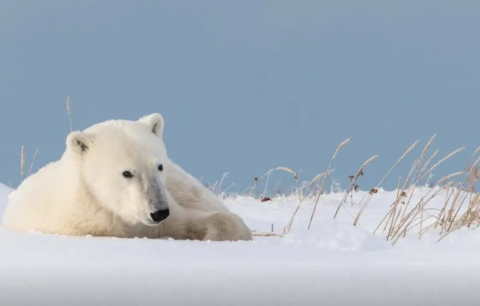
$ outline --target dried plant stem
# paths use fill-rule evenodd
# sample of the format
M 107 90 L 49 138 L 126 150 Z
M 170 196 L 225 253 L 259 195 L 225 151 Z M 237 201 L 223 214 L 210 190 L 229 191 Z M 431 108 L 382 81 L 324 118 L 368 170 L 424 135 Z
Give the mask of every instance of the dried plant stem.
M 418 168 L 421 165 L 425 157 L 426 153 L 433 142 L 436 136 L 436 134 L 434 134 L 429 140 L 426 145 L 422 151 L 418 160 Z M 436 153 L 435 151 L 434 153 L 427 162 L 422 169 L 419 174 L 419 177 L 421 177 L 428 164 L 430 163 L 433 158 L 438 153 L 438 149 Z
M 310 229 L 312 224 L 313 220 L 319 200 L 324 190 L 324 186 L 327 175 L 326 174 L 323 178 L 321 186 L 319 190 L 318 191 L 314 206 L 309 222 L 308 229 Z M 334 160 L 335 162 L 336 157 L 341 149 L 351 140 L 351 137 L 342 142 L 337 148 L 328 166 L 326 173 L 330 173 L 331 165 L 332 167 Z
M 422 176 L 418 179 L 418 182 L 428 174 L 430 173 L 441 164 L 450 158 L 464 149 L 464 147 L 462 147 L 452 152 L 443 158 L 439 161 L 433 166 Z
M 437 221 L 434 228 L 437 228 L 438 225 L 441 220 L 443 220 L 443 217 L 442 217 L 446 210 L 446 208 L 450 199 L 450 197 L 454 194 L 454 190 L 452 188 L 452 191 L 447 197 L 444 208 L 441 210 L 438 216 Z M 480 147 L 478 147 L 471 156 L 463 171 L 464 172 L 468 169 L 470 164 L 473 160 L 476 155 L 480 150 Z M 461 177 L 458 177 L 456 181 L 455 182 L 454 186 L 457 186 Z M 453 206 L 458 197 L 458 193 L 455 197 L 453 202 L 452 203 Z M 465 179 L 466 179 L 469 177 L 467 176 Z M 443 227 L 442 230 L 443 232 Z
M 451 196 L 454 194 L 455 190 L 451 190 L 453 191 L 447 199 L 444 207 L 440 213 L 436 224 L 435 225 L 435 229 L 441 220 L 447 221 L 442 227 L 442 232 L 445 230 L 450 231 L 452 223 L 446 228 L 449 220 L 450 222 L 452 216 L 453 210 L 458 200 L 460 193 L 464 190 L 467 180 L 471 174 L 471 173 L 476 166 L 478 162 L 478 157 L 474 164 L 469 171 L 462 184 L 460 188 L 456 194 L 452 202 L 451 207 L 449 211 L 448 216 L 443 217 L 446 211 L 447 206 Z M 470 164 L 476 155 L 480 151 L 480 147 L 478 147 L 471 156 L 467 164 L 464 169 L 465 172 L 469 168 Z M 460 177 L 455 181 L 455 186 L 459 183 Z
M 438 155 L 439 151 L 438 149 L 434 151 L 434 152 L 427 161 L 424 165 L 424 166 L 421 171 L 419 177 L 421 177 L 433 159 Z
M 397 193 L 397 197 L 393 204 L 393 208 L 391 222 L 388 233 L 387 238 L 387 242 L 392 235 L 396 224 L 399 219 L 402 212 L 402 208 L 401 206 L 397 215 L 397 208 L 399 204 L 399 203 L 403 203 L 402 199 L 406 197 L 407 193 L 405 191 L 406 186 L 409 184 L 412 179 L 412 178 L 416 168 L 417 170 L 419 160 L 416 160 L 412 166 L 406 180 L 405 181 L 401 189 L 399 188 Z M 404 215 L 408 207 L 407 205 L 403 211 L 403 215 Z
M 417 168 L 419 167 L 420 159 L 417 159 L 413 164 L 407 177 L 407 178 L 398 194 L 397 193 L 397 198 L 394 205 L 398 205 L 400 203 L 405 204 L 405 203 L 402 199 L 407 197 L 409 193 L 409 190 L 407 190 L 407 185 L 409 186 L 408 189 L 410 189 L 412 185 L 411 182 L 413 180 L 414 174 Z M 401 208 L 398 215 L 396 216 L 398 217 L 391 221 L 395 222 L 391 225 L 391 229 L 392 231 L 394 227 L 400 216 L 400 213 L 402 213 L 401 219 L 403 219 L 407 210 L 408 210 L 410 201 L 413 196 L 415 189 L 414 187 L 413 189 L 406 204 L 404 209 Z M 389 235 L 390 236 L 392 232 L 390 230 Z
M 429 169 L 428 171 L 424 172 L 424 169 L 426 169 L 425 165 L 420 173 L 418 178 L 415 183 L 411 186 L 412 190 L 409 197 L 404 213 L 404 215 L 407 210 L 410 204 L 410 202 L 417 187 L 419 182 L 428 174 L 433 172 L 434 168 L 435 169 L 441 164 L 456 154 L 464 149 L 464 147 L 462 147 L 452 152 L 440 160 Z M 421 162 L 421 158 L 418 162 L 417 167 L 419 167 Z M 404 216 L 402 216 L 403 220 Z M 422 174 L 423 171 L 424 173 Z
M 465 197 L 461 202 L 456 211 L 452 218 L 452 216 L 455 205 L 455 200 L 452 204 L 451 210 L 450 210 L 449 214 L 448 219 L 450 222 L 449 227 L 448 225 L 447 232 L 449 232 L 450 231 L 459 212 L 465 200 Z M 460 189 L 457 194 L 458 195 L 463 191 L 466 183 L 472 171 L 480 160 L 479 156 L 471 168 L 467 176 L 466 176 L 461 188 Z M 458 199 L 457 195 L 456 199 Z
M 445 181 L 453 177 L 461 175 L 465 172 L 463 171 L 458 171 L 460 172 L 456 172 L 448 175 L 444 177 L 436 183 L 438 184 L 436 185 L 439 185 Z
M 415 218 L 423 209 L 440 191 L 444 190 L 444 189 L 448 184 L 442 188 L 438 190 L 425 201 L 428 195 L 433 189 L 427 192 L 427 194 L 421 198 L 418 204 L 402 219 L 394 232 L 392 236 L 394 240 L 393 244 L 395 244 L 399 238 L 400 238 L 402 233 L 410 226 L 412 222 L 414 222 Z M 407 221 L 410 220 L 409 222 Z
M 392 221 L 390 225 L 389 231 L 387 237 L 387 241 L 393 236 L 394 230 L 402 211 L 402 207 L 400 205 L 400 209 L 397 215 L 396 211 L 397 213 L 397 203 L 395 203 L 394 206 L 394 208 L 392 216 Z
M 394 164 L 384 176 L 377 185 L 376 189 L 380 188 L 387 176 L 388 176 L 398 163 L 400 163 L 411 150 L 418 144 L 419 140 L 418 140 L 408 148 L 404 153 Z M 356 226 L 362 214 L 366 208 L 370 200 L 373 196 L 376 193 L 369 193 L 369 194 L 366 201 L 365 202 L 361 207 L 354 221 L 354 226 Z
M 275 233 L 269 232 L 258 232 L 252 231 L 252 236 L 263 237 L 282 237 L 284 236 Z
M 408 182 L 409 184 L 412 180 L 414 183 L 410 185 L 409 189 L 412 188 L 411 192 L 406 205 L 405 209 L 404 209 L 402 218 L 403 218 L 410 205 L 410 202 L 417 187 L 417 186 L 424 176 L 424 173 L 428 166 L 436 155 L 438 154 L 438 150 L 434 151 L 434 152 L 424 165 L 420 171 L 417 179 L 414 182 L 414 174 L 421 165 L 425 157 L 427 151 L 433 142 L 437 134 L 434 134 L 429 140 L 426 145 L 422 151 L 419 158 L 415 161 L 412 170 L 413 170 L 411 178 L 410 176 Z
M 21 167 L 20 171 L 21 177 L 21 181 L 23 181 L 25 166 L 25 149 L 24 145 L 22 145 L 21 150 L 21 165 L 20 165 Z
M 378 225 L 376 229 L 374 230 L 373 234 L 375 234 L 380 227 L 387 218 L 388 216 L 388 219 L 385 226 L 384 231 L 385 231 L 389 223 L 390 219 L 392 216 L 392 212 L 394 208 L 394 204 L 393 202 L 389 211 Z M 397 198 L 398 198 L 400 182 L 401 182 L 401 178 L 399 178 L 397 185 Z
M 296 184 L 300 203 L 300 206 L 302 201 L 301 196 L 301 189 L 299 188 L 298 173 L 293 170 L 289 168 L 285 167 L 276 167 L 278 168 L 271 169 L 269 170 L 260 177 L 259 178 L 255 177 L 255 185 L 252 187 L 251 192 L 252 193 L 254 188 L 256 188 L 258 193 L 258 183 L 267 175 L 267 179 L 263 195 L 267 194 L 266 193 L 268 183 L 268 179 L 271 173 L 271 172 L 279 170 L 288 172 L 292 174 L 296 182 Z M 288 225 L 284 230 L 285 235 L 290 229 L 293 218 L 293 216 Z
M 67 97 L 67 110 L 69 118 L 70 128 L 71 133 L 73 130 L 72 120 L 71 113 L 71 104 L 70 97 Z
M 213 193 L 218 195 L 219 194 L 221 193 L 222 189 L 223 182 L 227 176 L 228 174 L 228 172 L 225 172 L 222 176 L 219 182 L 216 183 L 213 190 Z
M 385 230 L 392 216 L 392 213 L 394 209 L 394 206 L 392 206 L 389 211 L 384 217 L 373 232 L 374 236 L 380 227 L 384 222 L 387 218 L 388 216 L 388 219 L 386 225 L 384 229 Z
M 359 173 L 363 171 L 363 169 L 367 166 L 374 160 L 380 156 L 376 155 L 374 156 L 373 156 L 364 162 L 362 166 L 359 168 L 354 177 L 351 181 L 349 188 L 345 194 L 337 209 L 333 218 L 333 219 L 337 219 L 336 218 L 340 209 L 347 198 L 349 193 L 350 192 L 354 189 L 351 188 L 356 184 L 356 178 L 358 177 Z
M 471 226 L 475 218 L 476 215 L 477 217 L 477 213 L 480 201 L 480 193 L 477 193 L 471 201 L 471 203 L 466 213 L 466 215 L 468 218 L 466 221 L 468 227 L 472 227 Z
M 35 160 L 38 152 L 38 148 L 36 148 L 31 164 L 29 171 L 27 176 L 30 176 L 33 166 Z
M 254 184 L 250 189 L 249 195 L 253 197 L 254 197 L 253 192 L 254 194 L 254 190 L 257 190 L 257 196 L 258 194 L 258 184 L 260 179 L 257 177 L 255 177 L 254 180 Z

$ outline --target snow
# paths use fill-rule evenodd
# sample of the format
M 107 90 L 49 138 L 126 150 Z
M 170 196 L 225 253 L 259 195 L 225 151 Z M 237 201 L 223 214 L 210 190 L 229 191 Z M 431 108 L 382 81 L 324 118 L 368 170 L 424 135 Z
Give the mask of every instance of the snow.
M 352 219 L 344 209 L 334 221 L 332 217 L 344 193 L 328 194 L 320 200 L 311 230 L 307 226 L 313 206 L 313 200 L 304 200 L 289 234 L 284 237 L 257 237 L 251 242 L 213 242 L 77 237 L 16 232 L 0 229 L 0 305 L 407 305 L 476 305 L 478 297 L 476 289 L 480 273 L 480 231 L 465 229 L 454 232 L 438 243 L 438 233 L 431 232 L 419 239 L 417 235 L 408 235 L 393 246 L 382 233 L 371 235 L 389 208 L 397 193 L 381 190 L 372 200 L 357 226 L 352 226 Z M 259 232 L 272 232 L 281 233 L 288 222 L 299 201 L 293 196 L 262 202 L 252 198 L 238 196 L 225 199 L 229 208 L 243 217 L 252 230 Z M 347 200 L 346 207 L 351 214 L 358 212 L 358 202 L 368 193 L 358 192 L 353 196 L 354 206 Z M 12 190 L 0 184 L 0 213 L 7 204 L 9 194 Z M 442 194 L 432 201 L 432 206 L 443 206 Z M 426 194 L 429 190 L 423 187 L 414 198 Z

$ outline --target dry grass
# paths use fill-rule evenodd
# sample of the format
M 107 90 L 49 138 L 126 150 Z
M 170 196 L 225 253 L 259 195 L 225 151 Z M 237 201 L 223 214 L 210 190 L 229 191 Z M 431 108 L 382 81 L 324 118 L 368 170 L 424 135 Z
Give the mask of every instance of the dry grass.
M 31 164 L 28 172 L 26 177 L 25 176 L 26 155 L 25 145 L 22 145 L 21 149 L 21 153 L 20 160 L 21 158 L 20 165 L 20 169 L 21 183 L 27 177 L 30 176 L 31 173 L 33 169 L 34 162 L 37 156 L 38 152 L 38 148 L 35 150 Z
M 20 171 L 21 181 L 23 181 L 25 168 L 25 148 L 22 144 L 21 151 L 21 160 Z
M 252 231 L 252 236 L 261 237 L 283 237 L 283 235 L 278 234 L 271 232 L 260 232 Z
M 391 208 L 387 214 L 382 220 L 374 232 L 375 234 L 386 221 L 383 231 L 386 232 L 386 240 L 392 240 L 394 244 L 402 237 L 405 237 L 409 231 L 419 225 L 419 239 L 425 232 L 424 223 L 430 219 L 434 219 L 437 217 L 427 212 L 427 204 L 441 192 L 449 189 L 449 187 L 457 185 L 455 181 L 451 181 L 452 178 L 459 177 L 465 172 L 463 171 L 457 172 L 447 175 L 435 184 L 426 195 L 424 195 L 416 205 L 411 205 L 413 196 L 421 181 L 436 168 L 462 150 L 463 148 L 458 149 L 452 152 L 440 160 L 426 171 L 433 158 L 437 155 L 438 151 L 437 149 L 430 158 L 422 165 L 426 152 L 432 143 L 435 134 L 426 145 L 419 158 L 415 160 L 410 172 L 402 187 L 399 186 L 396 200 L 392 203 Z M 427 230 L 434 229 L 434 226 L 430 225 L 426 227 Z
M 276 167 L 278 168 L 271 169 L 261 176 L 260 179 L 255 178 L 255 182 L 256 182 L 255 186 L 258 190 L 258 182 L 264 178 L 265 177 L 266 177 L 266 181 L 263 194 L 262 197 L 265 198 L 268 186 L 268 182 L 270 175 L 273 171 L 282 171 L 286 172 L 291 173 L 296 183 L 296 192 L 294 192 L 298 195 L 298 199 L 299 203 L 296 210 L 297 212 L 300 207 L 305 197 L 302 196 L 303 187 L 302 189 L 299 185 L 299 176 L 297 172 L 287 167 Z M 288 224 L 284 229 L 284 234 L 288 233 L 291 227 L 296 214 L 297 213 L 294 213 Z
M 379 189 L 385 180 L 395 167 L 398 164 L 403 160 L 414 147 L 418 144 L 419 140 L 418 140 L 408 148 L 404 153 L 395 163 L 384 176 L 377 185 L 378 186 L 374 188 L 370 191 L 368 196 L 365 202 L 361 207 L 361 208 L 354 221 L 354 222 L 355 227 L 358 223 L 362 214 L 366 208 L 373 195 L 377 194 Z
M 350 142 L 351 138 L 347 138 L 349 139 L 344 140 L 337 148 L 328 166 L 327 171 L 323 174 L 323 178 L 322 183 L 319 190 L 318 190 L 313 210 L 310 219 L 308 227 L 310 230 L 313 220 L 319 200 L 324 191 L 324 186 L 326 179 L 327 175 L 329 175 L 332 166 L 340 150 L 349 142 Z M 318 176 L 318 175 L 312 180 L 312 184 L 315 181 Z M 297 212 L 299 207 L 298 207 L 292 218 L 294 218 Z
M 369 165 L 372 161 L 379 157 L 380 156 L 376 155 L 370 158 L 364 162 L 360 168 L 357 171 L 354 177 L 351 181 L 350 185 L 338 207 L 333 218 L 335 219 L 337 216 L 340 210 L 343 206 L 343 204 L 348 197 L 349 193 L 353 192 L 353 189 L 356 184 L 357 179 L 360 174 L 364 172 L 365 167 Z
M 70 130 L 72 133 L 73 129 L 71 113 L 71 102 L 70 97 L 67 97 L 67 110 L 69 118 Z
M 417 235 L 419 239 L 428 232 L 439 233 L 439 241 L 454 231 L 465 227 L 474 229 L 480 226 L 480 193 L 476 191 L 476 184 L 480 177 L 480 172 L 478 168 L 480 147 L 475 150 L 463 170 L 446 175 L 436 182 L 432 184 L 426 193 L 418 194 L 418 188 L 425 185 L 425 179 L 431 177 L 434 171 L 465 148 L 456 149 L 434 163 L 439 151 L 435 149 L 427 159 L 427 152 L 432 147 L 436 133 L 429 140 L 411 166 L 406 179 L 398 178 L 396 199 L 390 204 L 390 208 L 386 215 L 381 219 L 372 234 L 384 235 L 385 239 L 395 244 L 402 238 L 412 234 Z M 282 236 L 289 233 L 303 202 L 307 199 L 313 203 L 313 209 L 308 222 L 308 229 L 310 229 L 321 198 L 325 193 L 325 185 L 327 177 L 332 177 L 332 166 L 339 151 L 351 140 L 349 137 L 338 146 L 325 172 L 317 175 L 310 181 L 300 183 L 298 173 L 289 168 L 279 167 L 268 171 L 260 177 L 256 177 L 254 186 L 250 188 L 249 196 L 254 196 L 254 190 L 257 190 L 257 197 L 261 197 L 258 189 L 259 183 L 265 181 L 265 186 L 261 198 L 265 199 L 269 177 L 274 170 L 281 170 L 291 172 L 296 182 L 295 194 L 298 199 L 298 203 L 282 235 L 271 233 L 254 233 L 258 236 Z M 373 156 L 364 162 L 350 178 L 350 183 L 335 212 L 333 219 L 337 218 L 342 207 L 352 217 L 353 225 L 358 226 L 372 198 L 382 192 L 382 185 L 392 172 L 418 145 L 421 140 L 417 140 L 401 155 L 380 180 L 359 203 L 359 211 L 354 217 L 345 206 L 345 201 L 358 189 L 357 180 L 359 176 L 363 175 L 364 169 L 379 156 Z M 437 199 L 441 195 L 445 195 L 443 208 L 433 208 L 429 206 L 433 199 Z
M 30 166 L 29 171 L 27 175 L 28 176 L 30 176 L 31 173 L 33 168 L 34 162 L 38 153 L 38 148 L 36 148 L 32 161 Z

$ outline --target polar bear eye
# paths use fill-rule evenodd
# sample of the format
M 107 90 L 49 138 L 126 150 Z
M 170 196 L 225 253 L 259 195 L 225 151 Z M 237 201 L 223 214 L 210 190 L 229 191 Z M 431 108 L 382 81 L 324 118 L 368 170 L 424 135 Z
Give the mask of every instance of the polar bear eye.
M 129 171 L 125 171 L 121 174 L 126 178 L 132 178 L 133 176 L 133 174 Z
M 161 163 L 158 167 L 159 172 L 160 171 L 163 171 L 163 166 Z

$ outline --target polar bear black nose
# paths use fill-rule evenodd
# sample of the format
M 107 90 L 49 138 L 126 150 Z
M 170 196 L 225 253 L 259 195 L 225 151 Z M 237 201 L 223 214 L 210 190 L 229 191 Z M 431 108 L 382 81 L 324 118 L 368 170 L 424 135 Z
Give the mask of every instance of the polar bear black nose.
M 150 214 L 153 221 L 159 223 L 164 220 L 169 216 L 169 209 L 163 209 L 165 210 L 160 210 L 154 213 L 152 213 Z

